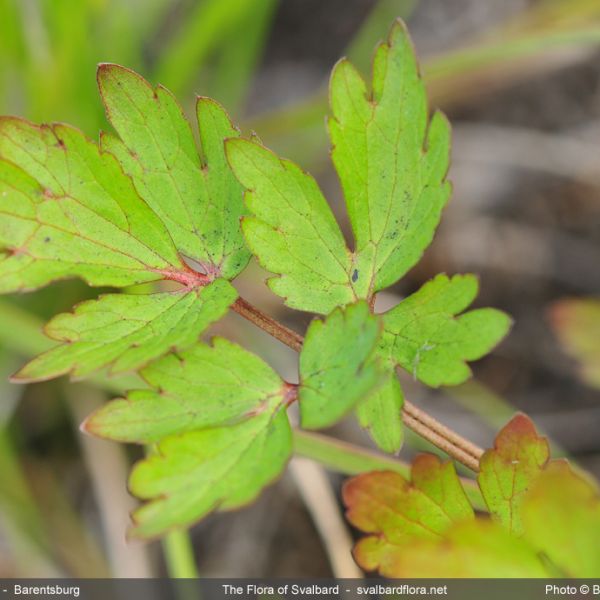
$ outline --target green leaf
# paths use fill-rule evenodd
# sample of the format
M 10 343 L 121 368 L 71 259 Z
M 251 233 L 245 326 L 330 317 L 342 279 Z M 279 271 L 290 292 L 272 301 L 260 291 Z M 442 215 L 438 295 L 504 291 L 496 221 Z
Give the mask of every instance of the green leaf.
M 392 28 L 387 41 L 378 47 L 374 58 L 372 88 L 368 90 L 362 78 L 347 60 L 341 60 L 333 70 L 330 86 L 330 102 L 333 115 L 329 120 L 329 132 L 333 147 L 332 158 L 342 185 L 356 244 L 357 264 L 363 276 L 361 289 L 373 293 L 393 284 L 415 264 L 431 241 L 443 208 L 451 193 L 450 184 L 445 180 L 449 165 L 450 127 L 444 116 L 437 112 L 429 122 L 425 86 L 420 76 L 411 42 L 403 23 L 398 20 Z
M 100 437 L 122 441 L 144 443 L 155 442 L 168 435 L 192 430 L 225 425 L 231 425 L 267 410 L 275 400 L 279 401 L 286 391 L 285 384 L 275 372 L 259 358 L 239 346 L 221 338 L 215 338 L 212 345 L 198 344 L 186 351 L 176 354 L 172 353 L 146 367 L 140 373 L 152 389 L 129 392 L 126 399 L 117 399 L 104 406 L 90 416 L 83 426 L 86 431 Z
M 330 208 L 313 178 L 289 161 L 280 159 L 258 143 L 240 139 L 233 139 L 226 142 L 226 153 L 233 171 L 246 190 L 245 201 L 252 216 L 244 218 L 242 227 L 246 242 L 264 268 L 279 276 L 268 280 L 270 288 L 293 308 L 327 315 L 335 308 L 357 300 L 351 286 L 352 258 L 345 244 L 342 234 Z
M 329 122 L 333 161 L 341 181 L 356 243 L 354 254 L 346 248 L 340 229 L 315 181 L 291 162 L 279 159 L 257 144 L 242 140 L 227 141 L 226 151 L 232 169 L 246 190 L 246 202 L 252 216 L 244 221 L 243 230 L 247 243 L 264 268 L 280 276 L 269 280 L 270 288 L 294 308 L 327 314 L 336 307 L 361 299 L 370 299 L 374 293 L 394 283 L 416 263 L 431 240 L 442 209 L 450 195 L 450 186 L 445 180 L 449 159 L 449 126 L 444 117 L 437 113 L 428 123 L 426 96 L 409 39 L 403 25 L 397 21 L 387 42 L 379 47 L 374 64 L 372 92 L 367 92 L 365 84 L 348 61 L 341 61 L 333 71 L 331 83 L 331 103 L 333 115 Z
M 392 454 L 396 453 L 402 448 L 403 438 L 402 409 L 404 401 L 403 393 L 394 369 L 391 368 L 384 383 L 359 403 L 356 409 L 356 413 L 359 424 L 368 431 L 370 435 L 379 448 L 385 452 Z
M 381 553 L 385 554 L 393 549 L 404 549 L 409 551 L 414 539 L 441 539 L 445 531 L 454 523 L 473 518 L 473 512 L 451 462 L 443 463 L 435 456 L 423 455 L 416 459 L 411 470 L 411 483 L 397 473 L 386 471 L 366 473 L 353 478 L 344 484 L 343 497 L 347 509 L 347 517 L 354 526 L 372 535 L 362 541 L 356 550 L 355 556 L 361 566 L 370 570 L 376 568 Z M 376 548 L 376 553 L 370 553 Z
M 12 378 L 19 381 L 38 381 L 68 373 L 77 378 L 85 377 L 97 370 L 110 365 L 110 373 L 114 374 L 137 369 L 172 349 L 179 350 L 193 345 L 207 327 L 224 316 L 237 297 L 237 291 L 226 280 L 218 279 L 203 288 L 145 295 L 109 294 L 96 301 L 88 301 L 78 305 L 73 313 L 60 314 L 52 319 L 44 329 L 49 337 L 63 343 L 32 360 Z
M 199 98 L 197 104 L 201 148 L 199 155 L 190 126 L 174 96 L 162 86 L 154 88 L 136 73 L 117 65 L 105 64 L 98 69 L 98 80 L 108 117 L 123 142 L 111 137 L 104 137 L 103 146 L 115 154 L 132 177 L 140 194 L 166 225 L 180 253 L 198 262 L 207 272 L 231 279 L 241 271 L 248 262 L 249 254 L 244 244 L 238 221 L 243 213 L 242 190 L 225 161 L 223 139 L 239 135 L 223 108 L 214 101 L 207 98 Z
M 521 513 L 526 539 L 537 547 L 560 568 L 560 576 L 567 577 L 596 578 L 600 576 L 600 554 L 597 550 L 600 546 L 600 493 L 597 485 L 573 472 L 566 461 L 554 461 L 539 477 L 522 503 Z
M 578 362 L 582 378 L 593 387 L 600 388 L 600 300 L 594 298 L 563 299 L 553 305 L 550 314 L 554 330 L 566 352 Z
M 249 503 L 280 474 L 290 456 L 292 446 L 290 426 L 279 397 L 271 399 L 260 414 L 234 426 L 200 430 L 169 437 L 160 442 L 156 454 L 136 465 L 130 477 L 130 489 L 135 495 L 151 501 L 133 513 L 134 523 L 133 536 L 146 538 L 156 536 L 171 528 L 190 525 L 212 511 L 234 509 Z
M 471 304 L 478 292 L 477 278 L 472 275 L 456 275 L 450 278 L 442 274 L 430 281 L 383 316 L 385 329 L 382 339 L 382 352 L 417 378 L 430 386 L 453 385 L 461 383 L 472 375 L 466 362 L 480 358 L 490 351 L 506 334 L 512 322 L 507 315 L 495 309 L 488 308 L 473 310 L 457 316 Z
M 480 471 L 478 477 L 478 482 L 484 498 L 493 518 L 502 524 L 511 533 L 518 536 L 523 534 L 523 526 L 521 518 L 521 507 L 527 492 L 547 464 L 550 454 L 549 446 L 547 440 L 539 436 L 531 420 L 521 413 L 513 418 L 497 435 L 493 449 L 487 450 L 480 459 Z
M 28 364 L 14 379 L 41 380 L 67 373 L 80 378 L 109 365 L 113 373 L 136 369 L 170 350 L 188 348 L 210 324 L 222 317 L 237 295 L 227 280 L 237 275 L 249 259 L 238 222 L 243 210 L 242 191 L 225 160 L 223 139 L 238 134 L 221 107 L 206 98 L 198 101 L 201 149 L 199 154 L 189 125 L 171 94 L 163 88 L 152 89 L 139 75 L 116 65 L 103 65 L 99 71 L 99 82 L 108 112 L 122 139 L 104 135 L 104 152 L 73 128 L 63 125 L 35 125 L 17 118 L 0 118 L 0 293 L 36 289 L 60 278 L 79 277 L 94 286 L 122 287 L 160 280 L 172 280 L 184 286 L 175 292 L 146 295 L 110 295 L 79 305 L 72 314 L 59 315 L 45 328 L 49 336 L 63 343 Z
M 523 540 L 511 536 L 497 524 L 480 520 L 472 520 L 456 524 L 447 530 L 443 540 L 427 539 L 417 539 L 407 548 L 402 549 L 386 546 L 377 538 L 366 538 L 355 548 L 355 556 L 361 565 L 369 569 L 379 568 L 381 574 L 388 577 L 401 578 L 543 578 L 552 576 L 544 567 L 532 548 Z M 362 562 L 368 557 L 374 562 Z
M 101 152 L 78 131 L 65 125 L 37 126 L 17 118 L 0 118 L 0 293 L 35 289 L 58 279 L 79 276 L 91 285 L 120 287 L 164 278 L 172 271 L 186 270 L 167 231 L 159 219 L 138 195 L 130 179 L 126 176 L 113 156 Z
M 300 357 L 299 371 L 300 375 L 299 400 L 302 427 L 309 429 L 317 429 L 330 426 L 342 418 L 366 394 L 381 383 L 381 373 L 375 360 L 375 355 L 380 329 L 377 319 L 370 312 L 366 302 L 361 302 L 343 309 L 336 309 L 323 321 L 317 319 L 313 320 L 307 331 Z

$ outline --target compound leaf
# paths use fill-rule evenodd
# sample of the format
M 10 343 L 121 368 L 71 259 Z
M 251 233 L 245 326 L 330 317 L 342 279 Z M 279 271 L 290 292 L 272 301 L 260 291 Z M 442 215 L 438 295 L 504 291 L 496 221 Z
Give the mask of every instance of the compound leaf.
M 173 348 L 182 349 L 194 343 L 205 328 L 223 316 L 238 294 L 225 279 L 232 279 L 246 264 L 250 254 L 245 248 L 238 221 L 243 211 L 242 189 L 230 172 L 224 156 L 223 138 L 238 135 L 222 108 L 206 98 L 198 101 L 202 157 L 198 153 L 189 125 L 171 94 L 163 88 L 153 89 L 140 76 L 118 65 L 103 65 L 97 74 L 107 110 L 122 138 L 104 136 L 104 146 L 112 152 L 102 151 L 78 131 L 65 125 L 35 125 L 17 118 L 1 118 L 0 129 L 0 292 L 32 290 L 64 277 L 80 277 L 90 285 L 120 287 L 160 280 L 173 280 L 184 286 L 176 292 L 147 295 L 110 295 L 79 305 L 72 314 L 59 315 L 45 328 L 48 335 L 63 343 L 28 364 L 14 379 L 41 380 L 67 373 L 80 378 L 108 365 L 114 373 L 136 369 Z M 186 260 L 195 261 L 197 271 L 190 267 Z
M 381 372 L 375 359 L 375 355 L 380 331 L 380 326 L 375 316 L 371 314 L 367 302 L 361 302 L 342 309 L 336 309 L 324 320 L 315 319 L 308 328 L 299 361 L 300 380 L 299 401 L 302 427 L 310 429 L 317 429 L 332 425 L 347 413 L 364 396 L 381 382 Z
M 146 443 L 157 441 L 171 434 L 224 425 L 231 425 L 267 410 L 273 401 L 285 394 L 285 384 L 269 366 L 256 356 L 237 345 L 222 338 L 214 338 L 212 346 L 200 343 L 185 351 L 177 354 L 172 353 L 152 363 L 140 373 L 151 389 L 130 392 L 125 399 L 113 400 L 91 415 L 84 424 L 85 430 L 98 436 L 119 441 Z
M 404 402 L 404 398 L 402 390 L 394 369 L 390 369 L 383 383 L 361 401 L 356 408 L 356 414 L 360 426 L 367 430 L 369 434 L 378 447 L 385 452 L 392 454 L 396 453 L 401 449 L 403 441 L 402 409 Z
M 112 294 L 103 296 L 98 300 L 87 301 L 77 306 L 73 313 L 60 314 L 52 319 L 43 329 L 49 337 L 63 343 L 35 358 L 19 371 L 12 379 L 19 381 L 38 381 L 68 373 L 77 378 L 84 377 L 103 367 L 110 365 L 110 374 L 116 374 L 140 368 L 153 359 L 173 349 L 181 349 L 193 345 L 206 328 L 224 316 L 237 297 L 237 293 L 231 284 L 223 279 L 218 279 L 206 286 L 194 289 L 144 295 L 122 294 Z
M 600 542 L 600 495 L 597 485 L 574 472 L 565 461 L 553 461 L 535 482 L 521 505 L 521 515 L 526 539 L 544 553 L 560 569 L 557 576 L 568 577 L 595 578 L 600 577 L 600 554 L 598 550 Z
M 330 86 L 330 100 L 332 116 L 329 120 L 329 132 L 333 148 L 332 158 L 342 186 L 356 244 L 357 261 L 370 294 L 393 284 L 415 264 L 431 241 L 443 208 L 451 193 L 450 184 L 445 180 L 449 165 L 450 127 L 444 116 L 437 112 L 429 122 L 425 86 L 420 76 L 410 38 L 403 23 L 398 20 L 392 28 L 387 41 L 379 46 L 374 57 L 372 89 L 368 90 L 362 78 L 345 58 L 337 64 L 332 74 Z
M 138 195 L 130 179 L 126 176 L 113 156 L 103 153 L 77 130 L 64 125 L 38 126 L 17 118 L 0 118 L 0 274 L 0 292 L 5 293 L 38 288 L 58 279 L 79 276 L 91 285 L 120 287 L 160 279 L 170 272 L 185 269 L 171 238 L 160 220 Z
M 154 88 L 139 75 L 123 67 L 112 64 L 102 64 L 98 71 L 98 82 L 109 120 L 119 134 L 121 143 L 112 137 L 104 138 L 104 146 L 119 157 L 127 173 L 131 175 L 140 194 L 166 225 L 180 253 L 200 263 L 206 271 L 230 279 L 236 276 L 248 262 L 249 253 L 245 247 L 238 221 L 243 213 L 242 190 L 225 161 L 223 139 L 239 135 L 224 109 L 216 102 L 207 98 L 198 98 L 197 111 L 201 146 L 199 154 L 190 126 L 174 96 L 162 86 Z
M 579 363 L 582 378 L 592 386 L 600 389 L 600 300 L 593 298 L 581 298 L 577 299 L 566 299 L 553 304 L 550 315 L 553 327 L 564 349 Z
M 246 190 L 245 201 L 252 216 L 243 219 L 242 228 L 248 245 L 263 267 L 279 276 L 268 279 L 269 286 L 277 295 L 282 296 L 290 307 L 327 315 L 335 308 L 352 302 L 357 299 L 352 288 L 352 257 L 345 244 L 343 236 L 330 208 L 313 178 L 289 161 L 280 159 L 258 143 L 240 139 L 233 139 L 226 142 L 226 153 L 233 171 Z
M 456 316 L 467 308 L 477 295 L 478 287 L 477 277 L 470 275 L 457 275 L 450 278 L 442 273 L 383 315 L 385 329 L 382 339 L 382 352 L 396 363 L 430 386 L 455 385 L 465 381 L 472 373 L 465 361 L 477 360 L 487 353 L 506 335 L 511 323 L 510 318 L 499 310 L 488 308 L 473 310 Z
M 493 518 L 502 524 L 511 533 L 518 536 L 523 534 L 523 526 L 521 518 L 521 506 L 528 491 L 549 460 L 550 452 L 547 440 L 539 436 L 531 420 L 521 413 L 514 417 L 497 435 L 493 448 L 485 452 L 481 458 L 478 479 L 480 489 Z
M 166 438 L 158 444 L 157 453 L 135 466 L 130 478 L 130 489 L 137 496 L 151 501 L 133 513 L 134 523 L 133 536 L 146 538 L 156 536 L 171 528 L 190 525 L 215 509 L 227 510 L 239 507 L 252 501 L 262 489 L 276 478 L 284 467 L 291 453 L 292 443 L 290 426 L 285 411 L 281 409 L 281 397 L 271 399 L 260 414 L 233 426 L 204 429 Z
M 350 522 L 368 535 L 356 544 L 354 554 L 358 563 L 367 570 L 376 570 L 387 577 L 524 577 L 597 577 L 600 571 L 597 549 L 600 539 L 600 493 L 597 486 L 582 475 L 576 474 L 565 461 L 549 461 L 548 441 L 538 436 L 530 420 L 523 415 L 517 415 L 497 436 L 494 447 L 483 454 L 478 482 L 483 496 L 491 512 L 492 520 L 475 516 L 451 463 L 443 463 L 436 457 L 427 454 L 417 457 L 413 464 L 410 483 L 400 475 L 390 472 L 375 472 L 355 477 L 345 484 L 343 496 Z

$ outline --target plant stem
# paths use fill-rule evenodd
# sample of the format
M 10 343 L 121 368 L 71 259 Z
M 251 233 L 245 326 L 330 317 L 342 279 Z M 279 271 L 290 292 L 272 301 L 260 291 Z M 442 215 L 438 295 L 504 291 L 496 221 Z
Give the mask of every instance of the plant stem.
M 405 425 L 430 442 L 456 460 L 475 472 L 479 471 L 479 460 L 484 451 L 428 414 L 410 402 L 405 400 L 403 410 L 403 420 Z M 297 352 L 301 351 L 304 337 L 281 324 L 252 305 L 243 298 L 239 298 L 234 304 L 233 309 L 248 320 Z
M 321 434 L 295 429 L 293 433 L 294 452 L 299 455 L 316 461 L 332 471 L 347 475 L 356 475 L 360 473 L 379 470 L 394 471 L 408 479 L 410 478 L 410 465 L 398 459 L 371 451 Z M 471 503 L 476 510 L 487 511 L 485 503 L 477 485 L 472 479 L 461 478 L 462 484 Z
M 174 579 L 189 578 L 198 578 L 198 572 L 194 556 L 192 545 L 188 530 L 174 530 L 165 535 L 161 541 L 166 565 L 169 577 Z
M 288 328 L 271 317 L 267 315 L 240 297 L 236 301 L 232 306 L 233 310 L 255 325 L 294 350 L 300 352 L 303 342 L 303 337 L 299 334 Z

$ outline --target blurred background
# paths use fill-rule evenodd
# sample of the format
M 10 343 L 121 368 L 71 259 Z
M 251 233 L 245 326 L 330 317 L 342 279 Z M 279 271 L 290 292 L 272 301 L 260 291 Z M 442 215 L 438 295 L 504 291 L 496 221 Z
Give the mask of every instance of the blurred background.
M 34 121 L 68 121 L 95 138 L 106 125 L 94 80 L 98 62 L 118 62 L 171 89 L 190 112 L 196 93 L 220 99 L 246 133 L 255 130 L 267 146 L 296 161 L 317 177 L 347 233 L 348 227 L 338 183 L 329 162 L 324 122 L 328 73 L 336 60 L 347 54 L 366 74 L 375 43 L 384 37 L 395 16 L 408 21 L 430 91 L 431 105 L 447 111 L 454 128 L 452 179 L 455 191 L 435 240 L 422 261 L 399 284 L 377 297 L 377 310 L 389 308 L 437 273 L 477 272 L 482 282 L 478 306 L 492 305 L 508 311 L 516 321 L 510 336 L 492 355 L 474 365 L 474 379 L 458 387 L 429 390 L 405 377 L 405 395 L 480 445 L 489 446 L 495 432 L 516 409 L 526 411 L 552 440 L 557 454 L 568 455 L 598 477 L 600 473 L 600 309 L 596 298 L 600 291 L 600 4 L 599 0 L 77 0 L 0 0 L 0 113 L 20 115 Z M 78 431 L 78 425 L 89 412 L 132 382 L 101 379 L 73 384 L 60 380 L 27 386 L 6 384 L 9 373 L 51 344 L 40 332 L 44 320 L 99 292 L 76 282 L 61 282 L 37 293 L 0 298 L 0 576 L 145 577 L 166 574 L 160 544 L 125 543 L 128 512 L 135 504 L 126 491 L 127 471 L 140 450 L 91 439 Z M 200 576 L 354 576 L 348 552 L 349 536 L 338 501 L 341 478 L 305 461 L 299 461 L 253 505 L 236 513 L 212 515 L 191 531 Z M 293 381 L 296 356 L 231 314 L 216 330 L 255 350 Z M 254 264 L 236 281 L 246 298 L 301 332 L 311 316 L 290 311 L 261 283 L 266 275 Z M 353 443 L 370 446 L 367 436 L 349 419 L 330 433 Z M 429 447 L 409 434 L 401 459 Z

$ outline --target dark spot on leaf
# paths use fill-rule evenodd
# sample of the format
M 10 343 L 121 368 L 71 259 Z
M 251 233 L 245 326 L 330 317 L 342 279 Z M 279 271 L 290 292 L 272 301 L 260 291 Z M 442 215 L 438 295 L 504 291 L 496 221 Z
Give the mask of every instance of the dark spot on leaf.
M 51 241 L 51 238 L 49 237 L 45 237 L 44 240 L 45 243 L 47 243 Z
M 358 270 L 356 269 L 355 269 L 352 274 L 352 282 L 356 282 L 358 280 L 359 274 Z

